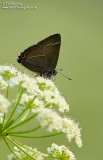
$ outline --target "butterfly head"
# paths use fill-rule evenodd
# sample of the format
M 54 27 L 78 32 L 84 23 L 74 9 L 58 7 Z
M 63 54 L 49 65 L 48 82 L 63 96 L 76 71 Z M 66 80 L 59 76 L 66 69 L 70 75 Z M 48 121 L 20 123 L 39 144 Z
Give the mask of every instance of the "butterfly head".
M 22 63 L 22 62 L 25 58 L 25 54 L 23 53 L 21 53 L 20 57 L 19 55 L 17 61 L 19 62 L 17 63 Z

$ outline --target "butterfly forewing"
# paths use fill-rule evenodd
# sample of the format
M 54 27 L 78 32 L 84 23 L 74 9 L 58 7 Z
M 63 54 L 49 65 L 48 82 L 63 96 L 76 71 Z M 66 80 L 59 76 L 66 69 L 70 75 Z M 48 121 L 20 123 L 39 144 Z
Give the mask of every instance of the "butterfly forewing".
M 61 43 L 61 39 L 60 34 L 57 34 L 53 35 L 41 41 L 37 44 L 38 46 L 38 47 L 42 48 L 43 52 L 45 55 L 44 64 L 47 66 L 48 70 L 54 70 L 57 64 L 58 59 L 59 55 L 59 52 Z

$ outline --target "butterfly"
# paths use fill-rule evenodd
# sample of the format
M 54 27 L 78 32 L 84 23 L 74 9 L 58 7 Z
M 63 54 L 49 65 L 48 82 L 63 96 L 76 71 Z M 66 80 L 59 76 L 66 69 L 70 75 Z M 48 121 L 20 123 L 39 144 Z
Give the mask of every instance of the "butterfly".
M 61 38 L 60 34 L 55 34 L 46 38 L 34 45 L 28 48 L 22 52 L 20 56 L 19 55 L 17 61 L 30 70 L 37 73 L 37 75 L 41 76 L 45 78 L 51 78 L 51 77 L 56 75 L 57 73 L 56 68 L 55 70 L 58 60 L 59 54 L 61 42 Z

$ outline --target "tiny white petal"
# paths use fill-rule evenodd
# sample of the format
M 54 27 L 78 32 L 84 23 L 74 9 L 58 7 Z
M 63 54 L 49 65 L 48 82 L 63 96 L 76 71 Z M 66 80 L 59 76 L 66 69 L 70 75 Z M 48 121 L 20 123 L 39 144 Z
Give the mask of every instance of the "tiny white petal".
M 8 111 L 8 107 L 10 106 L 10 102 L 2 95 L 0 93 L 0 113 L 4 113 Z
M 2 76 L 0 76 L 0 89 L 6 89 L 8 85 L 7 81 L 4 80 Z
M 17 74 L 18 70 L 11 65 L 9 66 L 5 65 L 1 66 L 0 64 L 0 74 L 2 74 L 6 76 L 15 76 Z
M 69 118 L 67 119 L 68 118 L 63 118 L 64 126 L 64 130 L 63 128 L 64 134 L 65 132 L 68 139 L 70 143 L 72 139 L 75 139 L 75 141 L 78 146 L 78 147 L 82 147 L 81 131 L 81 130 L 78 126 L 80 125 L 77 123 L 75 123 L 75 121 Z
M 38 113 L 37 117 L 37 121 L 38 120 L 42 127 L 46 127 L 49 132 L 52 132 L 54 130 L 58 131 L 62 131 L 63 127 L 63 122 L 61 117 L 55 112 L 51 109 L 50 109 L 42 108 L 44 109 L 39 109 L 35 110 L 35 114 L 37 112 Z

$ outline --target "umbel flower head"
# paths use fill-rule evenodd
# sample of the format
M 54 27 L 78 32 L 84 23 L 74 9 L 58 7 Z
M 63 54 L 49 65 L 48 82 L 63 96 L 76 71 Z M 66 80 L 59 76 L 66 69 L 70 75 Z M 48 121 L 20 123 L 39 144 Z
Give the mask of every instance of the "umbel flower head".
M 48 79 L 45 79 L 41 77 L 34 78 L 30 77 L 29 76 L 25 74 L 20 72 L 12 66 L 0 66 L 0 79 L 2 79 L 2 81 L 0 83 L 0 88 L 3 89 L 7 89 L 9 85 L 9 88 L 13 88 L 17 87 L 21 89 L 22 90 L 24 90 L 20 101 L 20 106 L 22 107 L 24 106 L 25 108 L 25 104 L 27 104 L 30 100 L 34 98 L 34 99 L 33 103 L 32 108 L 53 108 L 53 107 L 57 108 L 60 112 L 69 111 L 69 106 L 66 102 L 63 96 L 59 93 L 58 89 L 57 89 L 52 81 Z
M 68 149 L 70 148 L 68 148 L 63 145 L 59 146 L 56 144 L 54 142 L 50 148 L 47 148 L 47 151 L 48 153 L 51 157 L 56 159 L 56 160 L 58 159 L 63 160 L 61 159 L 66 160 L 76 160 L 74 154 Z
M 29 146 L 24 146 L 20 148 L 14 147 L 14 153 L 18 156 L 16 157 L 14 156 L 16 155 L 12 154 L 8 155 L 8 160 L 17 160 L 17 157 L 18 157 L 18 159 L 27 160 L 33 160 L 31 159 L 39 160 L 43 160 L 45 155 L 42 153 L 38 151 L 37 152 L 37 148 L 27 147 Z M 29 159 L 28 157 L 29 154 Z
M 42 160 L 44 156 L 45 157 L 50 157 L 57 159 L 63 155 L 62 160 L 75 160 L 75 157 L 72 152 L 63 145 L 58 147 L 58 145 L 54 144 L 48 149 L 49 153 L 45 154 L 31 148 L 30 152 L 30 147 L 26 147 L 12 138 L 12 137 L 33 138 L 39 138 L 37 139 L 44 138 L 54 136 L 61 134 L 66 135 L 68 142 L 71 142 L 73 138 L 78 146 L 78 147 L 82 147 L 81 133 L 81 129 L 79 127 L 79 123 L 77 123 L 71 118 L 65 116 L 65 113 L 69 112 L 69 106 L 62 95 L 54 84 L 50 79 L 45 79 L 42 77 L 37 77 L 33 78 L 24 73 L 22 73 L 15 68 L 11 65 L 9 66 L 5 65 L 0 67 L 0 92 L 1 90 L 0 97 L 0 138 L 4 139 L 5 142 L 9 148 L 12 153 L 8 158 L 9 160 L 14 159 L 26 159 L 30 159 L 32 156 L 32 159 Z M 26 125 L 30 122 L 34 121 L 35 119 L 35 123 L 34 127 L 28 126 L 29 129 L 25 130 L 22 129 L 22 126 Z M 9 140 L 16 148 L 12 149 L 9 144 Z M 41 130 L 46 130 L 45 134 L 41 135 Z M 40 135 L 36 135 L 36 131 L 40 131 Z M 55 157 L 54 154 L 56 155 L 58 152 L 60 156 Z M 39 159 L 35 157 L 38 155 Z M 19 157 L 18 155 L 19 152 Z

